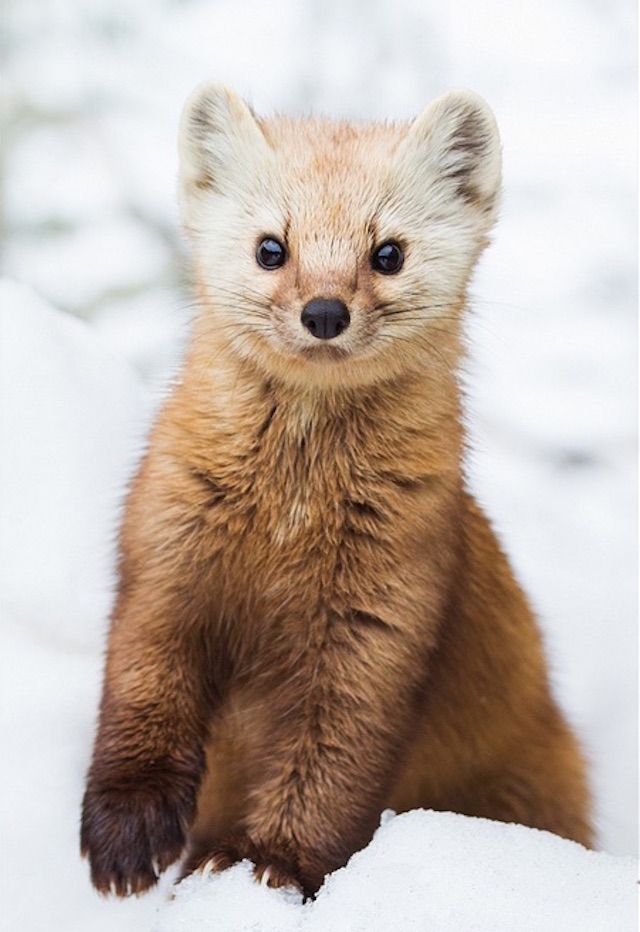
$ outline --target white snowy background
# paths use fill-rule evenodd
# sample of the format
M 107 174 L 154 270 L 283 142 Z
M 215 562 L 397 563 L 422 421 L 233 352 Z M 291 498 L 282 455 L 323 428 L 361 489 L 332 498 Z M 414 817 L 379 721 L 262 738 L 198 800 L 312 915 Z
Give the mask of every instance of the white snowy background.
M 6 76 L 3 101 L 4 223 L 1 350 L 0 527 L 2 708 L 0 817 L 3 837 L 0 912 L 6 932 L 121 932 L 347 930 L 626 932 L 636 929 L 633 855 L 637 848 L 636 156 L 636 10 L 634 0 L 386 0 L 6 0 L 2 42 Z M 557 694 L 580 735 L 591 762 L 601 855 L 532 830 L 448 815 L 421 813 L 387 820 L 369 848 L 329 880 L 313 906 L 252 885 L 242 865 L 217 878 L 186 883 L 169 907 L 165 887 L 133 902 L 104 901 L 93 892 L 78 852 L 78 815 L 100 687 L 102 653 L 113 580 L 113 541 L 121 497 L 151 414 L 183 344 L 190 300 L 182 275 L 175 203 L 176 131 L 181 104 L 196 83 L 213 75 L 247 95 L 257 109 L 370 118 L 408 118 L 451 87 L 468 86 L 484 95 L 495 110 L 503 137 L 505 194 L 501 222 L 475 279 L 467 381 L 471 484 L 493 519 L 543 623 Z

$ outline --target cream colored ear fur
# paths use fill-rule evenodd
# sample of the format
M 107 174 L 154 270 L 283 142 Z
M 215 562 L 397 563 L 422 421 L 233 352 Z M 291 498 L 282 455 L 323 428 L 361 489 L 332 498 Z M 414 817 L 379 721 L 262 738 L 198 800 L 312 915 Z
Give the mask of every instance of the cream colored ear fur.
M 426 192 L 433 208 L 440 204 L 450 214 L 458 198 L 473 209 L 479 233 L 486 232 L 493 223 L 498 206 L 501 176 L 501 151 L 497 124 L 487 104 L 477 95 L 469 91 L 453 91 L 438 99 L 411 123 L 397 151 L 397 164 L 406 179 L 406 191 L 415 195 L 416 203 L 420 203 L 422 193 Z M 199 216 L 204 208 L 202 195 L 206 192 L 224 193 L 237 187 L 242 173 L 246 178 L 257 177 L 272 150 L 249 106 L 234 92 L 217 82 L 208 82 L 197 88 L 185 105 L 180 126 L 180 184 L 183 221 L 187 222 Z
M 182 115 L 179 138 L 180 160 L 180 183 L 183 196 L 189 197 L 206 188 L 221 191 L 238 171 L 255 164 L 257 157 L 268 149 L 268 144 L 249 107 L 235 92 L 216 82 L 208 82 L 199 86 L 186 102 Z
M 485 214 L 492 215 L 497 207 L 501 180 L 501 151 L 499 134 L 494 116 L 483 99 L 470 91 L 461 90 L 448 93 L 435 101 L 413 121 L 398 154 L 411 163 L 415 172 L 423 171 L 429 184 L 440 182 L 467 202 L 478 207 Z

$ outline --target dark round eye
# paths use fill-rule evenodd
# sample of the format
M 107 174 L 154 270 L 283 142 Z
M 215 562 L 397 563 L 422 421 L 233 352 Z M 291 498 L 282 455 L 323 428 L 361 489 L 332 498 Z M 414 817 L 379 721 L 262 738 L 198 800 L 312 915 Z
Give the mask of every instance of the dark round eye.
M 401 270 L 404 260 L 404 255 L 402 249 L 397 243 L 391 241 L 385 243 L 373 250 L 371 258 L 371 264 L 373 269 L 383 274 L 395 274 Z
M 285 247 L 277 240 L 268 236 L 260 242 L 256 251 L 256 260 L 261 267 L 267 270 L 279 269 L 287 259 Z

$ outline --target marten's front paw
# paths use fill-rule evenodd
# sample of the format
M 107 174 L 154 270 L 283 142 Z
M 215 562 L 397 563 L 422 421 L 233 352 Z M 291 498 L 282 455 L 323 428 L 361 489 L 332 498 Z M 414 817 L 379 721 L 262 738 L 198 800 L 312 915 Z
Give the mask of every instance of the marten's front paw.
M 271 850 L 246 838 L 235 838 L 218 846 L 195 865 L 194 872 L 209 873 L 218 873 L 244 859 L 250 860 L 255 864 L 254 877 L 260 883 L 275 888 L 290 887 L 303 891 L 293 859 L 284 853 Z
M 155 884 L 160 873 L 180 856 L 184 846 L 185 834 L 192 814 L 193 804 L 171 798 L 169 794 L 155 789 L 107 789 L 97 790 L 89 787 L 84 797 L 81 833 L 81 851 L 90 861 L 92 883 L 102 894 L 113 893 L 119 896 L 140 894 Z

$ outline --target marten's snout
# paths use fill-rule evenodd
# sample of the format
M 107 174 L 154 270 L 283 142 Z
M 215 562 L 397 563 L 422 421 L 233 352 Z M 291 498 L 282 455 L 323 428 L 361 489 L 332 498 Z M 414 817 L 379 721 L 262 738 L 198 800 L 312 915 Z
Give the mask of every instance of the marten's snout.
M 316 298 L 308 302 L 303 309 L 301 316 L 301 323 L 315 338 L 327 340 L 335 338 L 349 326 L 350 316 L 348 309 L 342 301 L 335 299 Z

